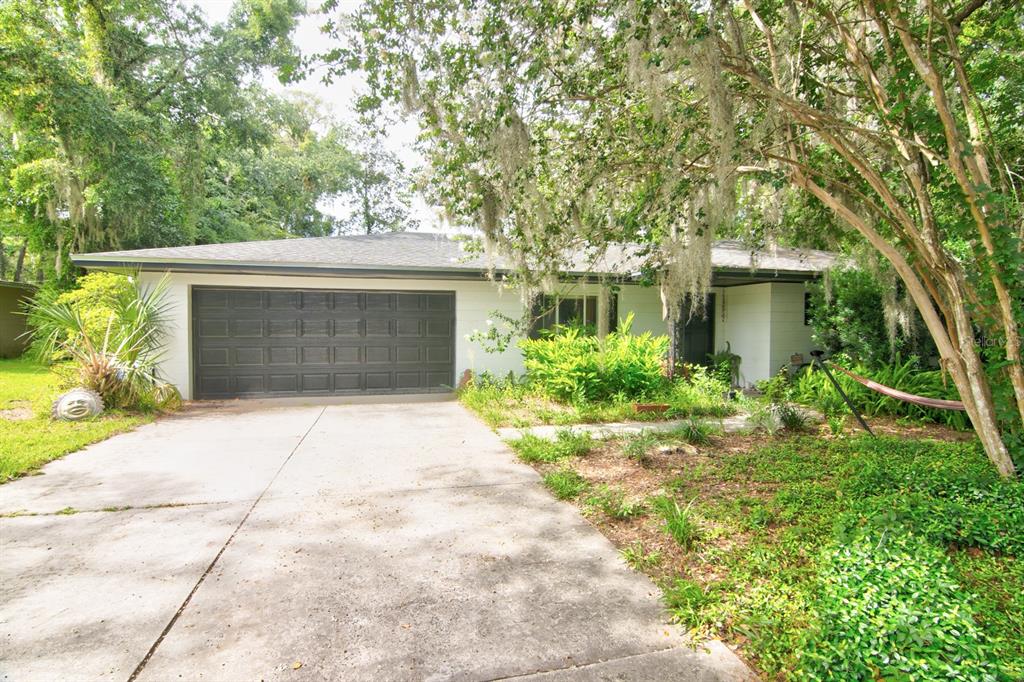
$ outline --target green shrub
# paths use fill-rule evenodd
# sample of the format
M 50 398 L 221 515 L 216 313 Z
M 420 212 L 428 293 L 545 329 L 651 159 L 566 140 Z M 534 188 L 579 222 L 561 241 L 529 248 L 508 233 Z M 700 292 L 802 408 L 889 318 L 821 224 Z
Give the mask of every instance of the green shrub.
M 674 382 L 669 389 L 664 399 L 670 406 L 669 412 L 673 416 L 703 416 L 724 417 L 735 413 L 735 406 L 728 401 L 729 383 L 723 381 L 702 366 L 688 366 L 685 375 Z
M 556 439 L 547 439 L 528 433 L 518 439 L 509 441 L 510 445 L 524 462 L 553 462 L 563 459 L 587 454 L 594 446 L 593 437 L 587 432 L 575 432 L 570 429 L 562 429 L 556 432 Z
M 890 341 L 884 316 L 883 285 L 876 275 L 859 268 L 830 271 L 828 287 L 830 295 L 826 297 L 824 285 L 810 285 L 813 314 L 811 318 L 815 343 L 830 354 L 844 353 L 869 366 L 880 366 L 892 361 L 893 350 L 904 355 L 916 354 L 923 357 L 936 356 L 937 352 L 929 334 L 917 333 L 909 337 L 897 336 L 893 345 Z M 912 314 L 912 321 L 915 329 L 923 332 L 923 322 L 915 309 Z
M 632 314 L 620 323 L 618 330 L 609 334 L 603 339 L 587 335 L 575 327 L 562 328 L 555 334 L 545 338 L 524 340 L 520 343 L 529 380 L 553 399 L 578 403 L 610 400 L 617 397 L 633 400 L 643 399 L 664 386 L 665 382 L 662 372 L 662 363 L 668 348 L 668 339 L 664 336 L 654 336 L 647 332 L 634 336 L 630 332 L 632 321 Z
M 116 310 L 123 306 L 122 302 L 130 299 L 134 294 L 135 287 L 132 280 L 124 275 L 105 272 L 92 272 L 76 279 L 74 288 L 64 291 L 44 290 L 37 298 L 37 305 L 28 311 L 29 327 L 45 327 L 46 320 L 35 310 L 41 305 L 49 306 L 55 304 L 69 307 L 77 312 L 81 319 L 83 329 L 91 338 L 102 339 L 110 321 L 116 319 Z M 49 348 L 46 339 L 35 336 L 32 347 L 35 355 L 45 362 L 70 359 L 69 355 L 61 351 L 59 344 Z M 58 330 L 57 341 L 68 341 L 68 331 Z
M 585 479 L 577 472 L 570 468 L 564 468 L 544 475 L 543 480 L 544 484 L 549 488 L 558 499 L 568 500 L 576 498 L 587 489 L 588 485 Z
M 77 370 L 79 383 L 101 395 L 106 406 L 145 409 L 156 407 L 176 407 L 181 400 L 177 390 L 158 377 L 158 365 L 162 353 L 170 304 L 166 300 L 166 278 L 149 289 L 142 288 L 138 282 L 122 276 L 96 273 L 79 278 L 79 288 L 53 298 L 43 297 L 30 304 L 29 313 L 34 350 L 42 360 L 71 359 Z
M 971 598 L 958 583 L 943 551 L 911 535 L 867 535 L 827 552 L 817 597 L 818 626 L 809 630 L 800 655 L 799 677 L 814 680 L 866 680 L 889 679 L 942 680 L 997 680 L 999 675 L 991 659 L 991 645 L 974 621 Z
M 909 418 L 921 421 L 941 423 L 956 429 L 965 430 L 970 425 L 966 413 L 961 411 L 931 409 L 891 398 L 866 388 L 838 370 L 832 368 L 831 372 L 858 410 L 867 416 L 884 415 Z M 836 361 L 855 373 L 895 389 L 920 396 L 950 400 L 959 400 L 959 396 L 952 382 L 939 371 L 921 369 L 915 357 L 904 361 L 898 360 L 892 364 L 873 369 L 863 365 L 851 366 L 840 357 Z M 850 411 L 842 398 L 822 371 L 809 367 L 796 378 L 793 387 L 793 400 L 814 407 L 826 415 L 842 414 Z

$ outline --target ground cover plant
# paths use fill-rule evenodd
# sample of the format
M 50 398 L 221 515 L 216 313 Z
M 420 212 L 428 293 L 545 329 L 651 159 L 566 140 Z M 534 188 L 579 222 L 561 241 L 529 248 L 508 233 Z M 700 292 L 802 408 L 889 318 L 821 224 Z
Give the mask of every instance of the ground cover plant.
M 570 478 L 574 493 L 563 496 L 619 547 L 625 561 L 659 583 L 672 618 L 698 635 L 722 637 L 766 679 L 825 680 L 1015 680 L 1024 674 L 1024 485 L 998 477 L 975 439 L 945 427 L 908 425 L 880 417 L 875 420 L 879 438 L 857 435 L 849 428 L 807 425 L 802 432 L 714 434 L 697 446 L 675 431 L 595 442 L 585 455 L 561 457 L 556 464 L 534 461 L 541 474 Z
M 0 361 L 0 483 L 29 472 L 52 460 L 118 433 L 126 431 L 152 420 L 152 415 L 109 411 L 96 418 L 78 422 L 63 422 L 50 420 L 51 403 L 65 385 L 60 374 L 28 358 Z

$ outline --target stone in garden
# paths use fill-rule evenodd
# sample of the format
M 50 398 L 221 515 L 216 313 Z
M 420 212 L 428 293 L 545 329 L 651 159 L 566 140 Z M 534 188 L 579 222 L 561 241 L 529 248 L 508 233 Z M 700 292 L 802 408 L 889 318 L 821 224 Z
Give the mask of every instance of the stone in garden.
M 59 396 L 55 401 L 52 408 L 52 417 L 59 420 L 72 421 L 77 421 L 98 415 L 103 411 L 104 407 L 102 399 L 96 392 L 85 388 L 75 388 Z

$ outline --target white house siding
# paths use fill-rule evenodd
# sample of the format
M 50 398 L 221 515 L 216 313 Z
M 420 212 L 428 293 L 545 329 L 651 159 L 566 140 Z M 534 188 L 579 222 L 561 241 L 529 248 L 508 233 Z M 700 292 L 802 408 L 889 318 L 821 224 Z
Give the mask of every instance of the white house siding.
M 810 362 L 810 352 L 814 347 L 812 337 L 812 327 L 804 324 L 804 295 L 807 289 L 803 283 L 776 283 L 772 285 L 770 372 L 776 373 L 784 366 L 788 366 L 792 355 L 798 353 L 803 355 L 804 362 Z
M 724 350 L 728 344 L 732 352 L 740 355 L 740 382 L 746 386 L 769 376 L 771 324 L 771 283 L 762 283 L 718 289 L 716 305 L 717 309 L 715 350 Z

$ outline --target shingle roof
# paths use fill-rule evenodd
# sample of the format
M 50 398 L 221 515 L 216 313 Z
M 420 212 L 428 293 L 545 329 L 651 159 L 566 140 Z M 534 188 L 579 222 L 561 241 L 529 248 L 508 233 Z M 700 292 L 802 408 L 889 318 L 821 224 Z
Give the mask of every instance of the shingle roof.
M 78 254 L 71 257 L 74 263 L 86 267 L 137 267 L 174 270 L 196 265 L 258 268 L 269 266 L 279 269 L 288 267 L 393 271 L 450 271 L 479 272 L 487 270 L 492 261 L 484 255 L 466 253 L 462 241 L 446 234 L 407 232 L 228 243 Z M 780 249 L 753 254 L 739 241 L 718 241 L 712 249 L 712 266 L 719 269 L 778 271 L 809 274 L 822 271 L 835 263 L 836 254 L 814 250 Z M 612 245 L 596 266 L 581 254 L 569 259 L 564 271 L 572 273 L 600 272 L 610 274 L 629 274 L 639 269 L 642 259 L 631 245 Z M 499 258 L 494 258 L 493 265 L 499 271 L 509 267 Z

